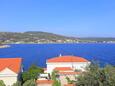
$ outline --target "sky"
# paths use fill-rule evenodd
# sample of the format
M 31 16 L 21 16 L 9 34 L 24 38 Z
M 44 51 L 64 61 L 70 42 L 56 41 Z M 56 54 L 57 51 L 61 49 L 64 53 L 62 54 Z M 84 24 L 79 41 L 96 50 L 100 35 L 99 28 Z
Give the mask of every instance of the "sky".
M 3 32 L 7 31 L 10 32 L 16 32 L 35 31 L 41 31 L 54 33 L 63 35 L 67 36 L 84 37 L 115 37 L 115 0 L 0 0 L 0 31 Z

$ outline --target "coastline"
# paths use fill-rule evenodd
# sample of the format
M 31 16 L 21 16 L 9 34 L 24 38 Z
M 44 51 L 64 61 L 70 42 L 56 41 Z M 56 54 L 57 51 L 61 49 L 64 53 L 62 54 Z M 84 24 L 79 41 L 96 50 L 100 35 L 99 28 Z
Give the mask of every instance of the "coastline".
M 9 45 L 0 45 L 0 48 L 9 48 L 11 46 Z
M 89 43 L 84 42 L 81 42 L 77 43 L 11 43 L 5 44 L 9 46 L 12 44 L 18 45 L 19 44 L 28 44 L 26 45 L 31 44 L 115 44 L 115 43 L 95 43 L 87 42 Z

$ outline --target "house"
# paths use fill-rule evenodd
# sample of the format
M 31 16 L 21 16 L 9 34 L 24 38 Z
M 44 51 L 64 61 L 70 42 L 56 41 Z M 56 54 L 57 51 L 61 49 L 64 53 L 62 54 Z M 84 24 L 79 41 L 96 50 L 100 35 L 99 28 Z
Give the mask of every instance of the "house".
M 37 82 L 36 80 L 37 86 L 53 86 L 53 80 L 49 80 L 45 79 L 46 80 L 37 80 Z
M 90 63 L 91 62 L 86 59 L 81 57 L 75 56 L 58 56 L 60 57 L 55 57 L 47 60 L 46 65 L 47 63 L 47 73 L 52 73 L 53 70 L 57 67 L 69 67 L 75 70 L 78 70 L 85 71 L 85 69 Z
M 19 78 L 19 76 L 22 71 L 21 64 L 22 66 L 22 58 L 0 58 L 0 80 L 4 80 L 2 81 L 4 82 L 6 86 L 12 86 L 15 82 L 16 84 L 16 82 Z
M 54 81 L 50 79 L 52 78 L 51 77 L 50 74 L 46 73 L 42 73 L 44 74 L 40 74 L 39 73 L 38 78 L 36 81 L 37 86 L 53 86 Z
M 90 61 L 89 61 L 86 59 L 81 57 L 75 56 L 61 56 L 53 58 L 47 60 L 46 65 L 47 63 L 47 69 L 46 67 L 45 72 L 50 73 L 50 75 L 53 71 L 57 71 L 57 75 L 59 80 L 60 80 L 61 84 L 61 86 L 66 86 L 68 83 L 67 78 L 69 78 L 71 80 L 75 81 L 77 76 L 84 72 L 86 67 L 90 65 Z
M 83 72 L 79 71 L 75 71 L 73 68 L 69 67 L 57 67 L 52 71 L 56 71 L 57 77 L 58 75 L 58 79 L 61 83 L 61 86 L 63 86 L 68 85 L 68 82 L 67 78 L 69 78 L 69 79 L 74 81 L 78 79 L 75 78 Z M 73 85 L 74 84 L 69 84 L 69 85 Z
M 52 81 L 50 75 L 45 73 L 46 74 L 41 74 L 39 75 L 37 80 L 36 81 L 37 86 L 52 86 L 53 84 L 53 79 Z
M 77 86 L 73 84 L 65 84 L 67 85 L 63 85 L 66 86 Z
M 58 76 L 59 81 L 60 79 L 61 85 L 62 86 L 64 86 L 68 84 L 68 82 L 67 78 L 69 78 L 71 80 L 75 81 L 77 76 L 83 72 L 79 71 L 79 72 L 74 70 L 73 68 L 69 67 L 57 67 L 53 70 L 58 72 L 56 72 Z

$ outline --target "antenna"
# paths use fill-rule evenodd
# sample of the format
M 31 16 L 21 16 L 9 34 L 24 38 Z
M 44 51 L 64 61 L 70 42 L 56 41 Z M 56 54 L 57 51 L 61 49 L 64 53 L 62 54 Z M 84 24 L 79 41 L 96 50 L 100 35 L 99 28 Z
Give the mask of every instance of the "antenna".
M 74 70 L 73 60 L 71 57 L 72 67 Z
M 63 55 L 60 53 L 59 57 L 61 57 Z

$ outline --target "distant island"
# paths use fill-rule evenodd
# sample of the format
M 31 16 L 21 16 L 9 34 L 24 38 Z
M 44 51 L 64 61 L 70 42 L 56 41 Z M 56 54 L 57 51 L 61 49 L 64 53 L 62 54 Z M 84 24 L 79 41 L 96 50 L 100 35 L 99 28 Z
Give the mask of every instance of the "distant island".
M 69 37 L 55 34 L 46 32 L 36 31 L 29 31 L 27 32 L 0 32 L 0 43 L 7 44 L 22 44 L 27 43 L 31 43 L 35 44 L 33 43 L 39 43 L 37 44 L 42 43 L 115 43 L 115 38 L 103 38 L 89 37 L 85 38 Z

